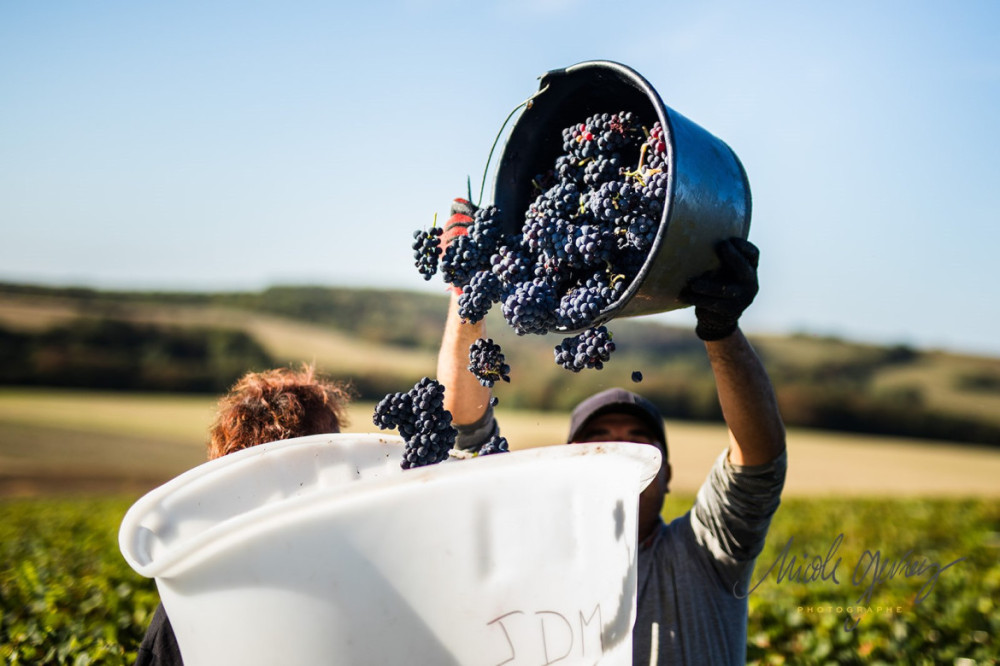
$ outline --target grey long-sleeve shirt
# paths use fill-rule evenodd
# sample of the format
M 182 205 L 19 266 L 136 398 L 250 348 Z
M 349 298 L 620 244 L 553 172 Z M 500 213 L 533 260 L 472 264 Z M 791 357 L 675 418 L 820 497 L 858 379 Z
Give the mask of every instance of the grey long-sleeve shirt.
M 638 554 L 637 618 L 633 633 L 633 664 L 746 664 L 748 605 L 747 595 L 756 558 L 762 550 L 771 519 L 778 506 L 785 476 L 787 456 L 783 453 L 771 463 L 759 466 L 739 466 L 729 463 L 726 451 L 715 462 L 690 511 L 667 524 L 661 523 L 651 540 Z
M 772 517 L 779 504 L 787 465 L 786 452 L 766 465 L 741 467 L 728 462 L 728 451 L 723 451 L 715 462 L 690 511 L 666 524 L 661 522 L 653 536 L 638 552 L 637 617 L 633 633 L 633 665 L 698 664 L 744 664 L 746 660 L 748 609 L 747 595 L 756 557 L 761 553 Z M 459 427 L 458 447 L 474 451 L 499 430 L 491 408 L 474 424 Z

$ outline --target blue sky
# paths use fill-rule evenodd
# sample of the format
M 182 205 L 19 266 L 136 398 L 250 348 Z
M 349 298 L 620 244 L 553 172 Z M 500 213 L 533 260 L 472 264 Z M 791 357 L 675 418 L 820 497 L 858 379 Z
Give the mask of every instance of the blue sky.
M 411 263 L 411 231 L 446 213 L 450 198 L 464 193 L 467 175 L 478 184 L 493 137 L 509 111 L 536 90 L 539 74 L 584 60 L 615 59 L 643 73 L 669 105 L 729 143 L 748 171 L 755 201 L 750 239 L 761 248 L 761 293 L 743 320 L 748 332 L 811 332 L 861 340 L 1000 355 L 1000 290 L 996 274 L 1000 219 L 1000 2 L 655 2 L 603 3 L 587 0 L 527 0 L 469 3 L 445 0 L 375 0 L 347 5 L 330 2 L 147 2 L 0 2 L 0 280 L 117 288 L 256 289 L 275 284 L 363 285 L 441 291 L 441 282 L 424 283 Z M 689 310 L 659 316 L 666 323 L 691 324 Z

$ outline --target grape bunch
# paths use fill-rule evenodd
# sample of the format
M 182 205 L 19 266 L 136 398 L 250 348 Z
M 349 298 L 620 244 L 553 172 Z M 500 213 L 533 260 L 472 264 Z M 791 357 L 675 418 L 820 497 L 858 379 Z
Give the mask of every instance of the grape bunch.
M 622 279 L 608 281 L 604 276 L 596 275 L 585 282 L 582 286 L 574 287 L 562 297 L 556 311 L 556 315 L 559 322 L 564 328 L 577 329 L 587 325 L 599 314 L 605 304 L 616 301 L 624 290 L 624 283 Z
M 491 387 L 498 381 L 510 382 L 510 367 L 506 362 L 500 346 L 491 339 L 485 339 L 479 338 L 470 346 L 469 357 L 470 362 L 468 368 L 478 379 L 481 385 Z
M 532 179 L 536 192 L 524 213 L 520 229 L 504 229 L 496 206 L 479 208 L 467 235 L 456 238 L 441 256 L 439 269 L 448 284 L 460 288 L 459 313 L 466 321 L 479 322 L 499 302 L 505 321 L 519 335 L 586 328 L 624 295 L 654 247 L 666 205 L 669 173 L 668 138 L 658 120 L 648 130 L 636 112 L 596 113 L 561 130 L 562 150 L 548 170 Z M 599 327 L 563 341 L 555 350 L 557 362 L 567 369 L 602 368 L 614 347 L 606 328 Z
M 605 326 L 591 328 L 576 336 L 564 338 L 560 344 L 554 348 L 555 362 L 564 368 L 575 372 L 579 372 L 586 368 L 602 369 L 604 363 L 608 361 L 615 347 L 611 334 Z
M 410 391 L 388 394 L 376 405 L 373 417 L 373 423 L 381 429 L 396 428 L 406 444 L 400 466 L 404 469 L 438 463 L 446 459 L 455 442 L 457 432 L 453 426 L 451 413 L 443 407 L 444 387 L 438 381 L 424 377 Z
M 663 171 L 667 170 L 667 152 L 666 139 L 664 135 L 662 126 L 657 122 L 652 128 L 645 143 L 647 152 L 646 153 L 647 163 L 648 168 L 652 170 L 659 169 Z
M 506 438 L 497 434 L 480 447 L 478 454 L 479 456 L 490 455 L 500 453 L 509 452 L 509 446 Z
M 445 281 L 452 286 L 464 289 L 477 274 L 490 269 L 491 257 L 496 254 L 503 239 L 502 229 L 497 219 L 498 210 L 492 206 L 477 209 L 466 234 L 455 236 L 441 255 L 439 267 Z
M 543 277 L 537 277 L 532 280 L 519 283 L 509 291 L 502 304 L 502 311 L 507 322 L 520 336 L 527 333 L 544 334 L 556 326 L 555 311 L 558 304 L 557 287 L 556 283 Z
M 438 269 L 440 240 L 442 229 L 435 226 L 427 230 L 418 230 L 413 233 L 414 241 L 412 245 L 416 267 L 426 280 L 430 280 Z
M 475 273 L 471 278 L 467 287 L 458 297 L 458 314 L 464 320 L 472 323 L 476 323 L 484 318 L 494 303 L 499 302 L 503 296 L 503 290 L 501 280 L 494 272 L 486 270 Z
M 473 222 L 469 230 L 469 234 L 483 256 L 490 257 L 497 251 L 504 237 L 502 227 L 497 219 L 499 212 L 495 206 L 488 206 L 477 208 L 474 215 Z
M 476 244 L 470 233 L 454 237 L 450 242 L 441 256 L 439 264 L 439 269 L 447 283 L 455 287 L 462 288 L 466 287 L 474 275 L 479 271 L 478 267 L 483 260 L 484 254 Z

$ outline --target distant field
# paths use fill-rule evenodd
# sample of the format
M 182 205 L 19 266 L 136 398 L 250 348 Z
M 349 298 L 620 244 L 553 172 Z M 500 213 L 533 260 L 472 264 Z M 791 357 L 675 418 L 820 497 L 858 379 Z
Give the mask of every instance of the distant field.
M 48 390 L 0 389 L 0 495 L 31 495 L 62 492 L 144 491 L 204 460 L 206 431 L 213 414 L 214 400 L 206 397 L 175 396 Z
M 283 363 L 311 362 L 329 372 L 344 375 L 391 373 L 397 372 L 412 375 L 432 373 L 436 363 L 436 355 L 430 352 L 411 349 L 398 349 L 374 343 L 321 326 L 285 318 L 218 306 L 153 305 L 131 304 L 115 315 L 137 323 L 188 326 L 221 327 L 246 331 L 264 347 L 272 357 Z M 48 299 L 43 302 L 27 299 L 0 296 L 0 323 L 19 329 L 38 330 L 72 321 L 83 314 L 78 303 L 69 299 Z
M 795 429 L 790 429 L 788 435 L 790 469 L 786 483 L 786 495 L 919 496 L 979 496 L 1000 497 L 1000 449 L 959 446 L 951 443 Z M 726 430 L 722 425 L 667 421 L 667 430 L 673 474 L 672 488 L 675 492 L 692 493 L 698 489 L 715 459 L 729 445 Z M 513 449 L 564 442 L 568 417 L 563 414 L 500 411 L 497 415 Z
M 962 388 L 963 378 L 966 382 L 978 376 L 989 376 L 984 374 L 984 368 L 996 367 L 996 363 L 987 363 L 981 358 L 935 353 L 927 356 L 912 366 L 886 370 L 881 373 L 874 385 L 877 390 L 888 391 L 896 389 L 916 388 L 928 403 L 956 413 L 970 413 L 988 420 L 994 420 L 1000 417 L 1000 392 Z
M 0 389 L 0 495 L 35 495 L 57 492 L 144 491 L 205 460 L 205 443 L 216 400 L 212 397 L 127 394 L 61 390 Z M 792 429 L 789 433 L 790 467 L 786 495 L 915 496 L 1000 496 L 1000 450 L 922 441 Z M 671 488 L 678 493 L 695 492 L 712 463 L 728 443 L 724 427 L 714 424 L 667 422 L 674 477 Z M 498 409 L 498 417 L 513 449 L 558 444 L 564 440 L 567 417 L 563 414 Z M 371 403 L 357 403 L 350 409 L 350 432 L 374 432 Z
M 0 388 L 0 423 L 35 425 L 103 434 L 108 433 L 132 436 L 149 436 L 181 442 L 196 440 L 202 443 L 209 424 L 214 413 L 215 398 L 206 396 L 85 391 L 48 389 Z

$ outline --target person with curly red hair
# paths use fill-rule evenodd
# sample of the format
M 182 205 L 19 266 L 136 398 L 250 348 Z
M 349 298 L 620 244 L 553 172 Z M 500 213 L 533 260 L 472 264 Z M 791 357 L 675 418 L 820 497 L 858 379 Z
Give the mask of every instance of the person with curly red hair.
M 355 394 L 349 384 L 321 378 L 312 365 L 303 364 L 302 369 L 281 368 L 244 374 L 219 401 L 215 419 L 209 431 L 208 456 L 210 460 L 263 443 L 316 434 L 337 433 L 347 424 L 346 407 Z M 137 653 L 136 666 L 167 666 L 182 665 L 183 661 L 169 620 L 161 603 L 157 608 Z
M 315 434 L 338 433 L 346 423 L 346 407 L 352 396 L 349 385 L 319 378 L 313 366 L 303 365 L 300 370 L 282 368 L 245 374 L 219 401 L 216 416 L 210 431 L 207 456 L 212 459 L 262 443 Z

